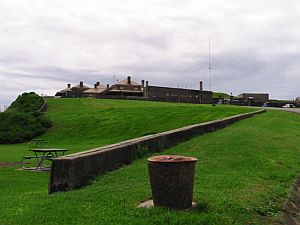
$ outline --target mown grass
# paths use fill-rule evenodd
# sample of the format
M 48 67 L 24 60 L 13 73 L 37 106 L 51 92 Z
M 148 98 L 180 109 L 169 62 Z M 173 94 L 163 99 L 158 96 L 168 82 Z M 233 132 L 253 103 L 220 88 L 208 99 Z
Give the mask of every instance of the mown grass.
M 129 165 L 99 177 L 89 186 L 80 190 L 47 196 L 47 189 L 48 174 L 14 170 L 10 168 L 0 169 L 0 224 L 161 224 L 269 224 L 279 221 L 283 203 L 288 195 L 289 188 L 300 169 L 300 115 L 271 111 L 242 121 L 224 129 L 197 137 L 188 142 L 179 145 L 163 152 L 163 154 L 174 154 L 198 157 L 195 180 L 194 197 L 198 205 L 196 209 L 188 211 L 172 211 L 160 208 L 144 209 L 135 208 L 140 202 L 150 198 L 151 194 L 146 162 L 147 156 Z
M 129 139 L 173 129 L 192 124 L 204 122 L 246 112 L 253 111 L 253 109 L 249 108 L 222 106 L 201 105 L 187 104 L 180 104 L 153 102 L 114 100 L 88 99 L 46 99 L 49 105 L 47 115 L 52 122 L 52 127 L 43 135 L 39 137 L 48 141 L 48 147 L 65 148 L 69 149 L 73 152 L 80 151 L 109 144 L 115 143 Z M 24 155 L 28 155 L 29 145 L 25 143 L 20 145 L 0 145 L 0 161 L 18 161 Z

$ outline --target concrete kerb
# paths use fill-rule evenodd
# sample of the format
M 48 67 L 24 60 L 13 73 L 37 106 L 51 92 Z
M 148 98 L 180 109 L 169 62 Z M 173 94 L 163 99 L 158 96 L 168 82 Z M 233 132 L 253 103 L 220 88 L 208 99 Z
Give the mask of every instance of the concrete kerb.
M 78 188 L 88 184 L 93 177 L 117 169 L 124 165 L 129 164 L 134 160 L 141 156 L 146 152 L 158 152 L 186 141 L 196 136 L 219 129 L 238 121 L 260 113 L 265 112 L 264 108 L 263 110 L 242 114 L 200 124 L 192 125 L 177 129 L 156 134 L 148 135 L 143 137 L 137 138 L 106 146 L 68 155 L 57 158 L 53 160 L 51 170 L 48 190 L 49 194 L 60 191 L 67 191 Z

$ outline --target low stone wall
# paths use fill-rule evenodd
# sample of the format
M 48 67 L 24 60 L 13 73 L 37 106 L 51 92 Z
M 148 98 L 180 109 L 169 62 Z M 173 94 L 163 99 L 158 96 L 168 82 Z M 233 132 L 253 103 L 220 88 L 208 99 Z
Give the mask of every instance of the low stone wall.
M 52 193 L 60 191 L 66 191 L 78 188 L 88 184 L 90 180 L 96 176 L 119 168 L 123 165 L 129 164 L 134 160 L 145 155 L 145 152 L 158 152 L 186 141 L 198 135 L 216 130 L 243 119 L 245 119 L 260 113 L 265 112 L 265 110 L 260 110 L 258 111 L 229 117 L 222 119 L 204 123 L 189 126 L 161 133 L 142 137 L 125 141 L 119 143 L 69 155 L 60 157 L 53 160 L 51 169 L 48 192 Z
M 44 97 L 43 100 L 43 104 L 38 111 L 39 112 L 46 112 L 48 108 L 48 105 Z

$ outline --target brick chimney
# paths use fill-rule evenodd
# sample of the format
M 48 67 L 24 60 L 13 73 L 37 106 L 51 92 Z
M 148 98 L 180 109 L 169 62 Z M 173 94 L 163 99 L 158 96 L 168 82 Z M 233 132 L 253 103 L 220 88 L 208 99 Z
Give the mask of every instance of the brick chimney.
M 131 77 L 129 75 L 127 78 L 127 84 L 131 84 Z
M 83 87 L 83 81 L 80 81 L 80 87 Z
M 107 89 L 109 89 L 109 84 L 107 84 Z
M 97 89 L 97 85 L 98 87 L 97 82 L 95 85 L 94 83 L 94 88 Z
M 203 81 L 200 81 L 200 91 L 203 91 Z
M 145 81 L 143 79 L 141 82 L 142 87 L 144 87 L 145 83 Z
M 100 84 L 100 82 L 96 82 L 96 85 L 99 86 Z
M 67 88 L 71 88 L 71 84 L 67 84 Z

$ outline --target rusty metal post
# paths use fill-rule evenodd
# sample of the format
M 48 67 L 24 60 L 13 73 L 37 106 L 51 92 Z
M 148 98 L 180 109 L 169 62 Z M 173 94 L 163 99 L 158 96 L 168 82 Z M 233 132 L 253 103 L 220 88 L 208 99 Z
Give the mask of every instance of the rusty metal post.
M 162 156 L 155 156 L 148 159 L 148 169 L 150 178 L 150 182 L 152 191 L 152 195 L 154 206 L 161 206 L 173 209 L 184 209 L 191 208 L 192 206 L 193 189 L 194 181 L 195 166 L 197 158 L 181 156 L 169 155 Z

